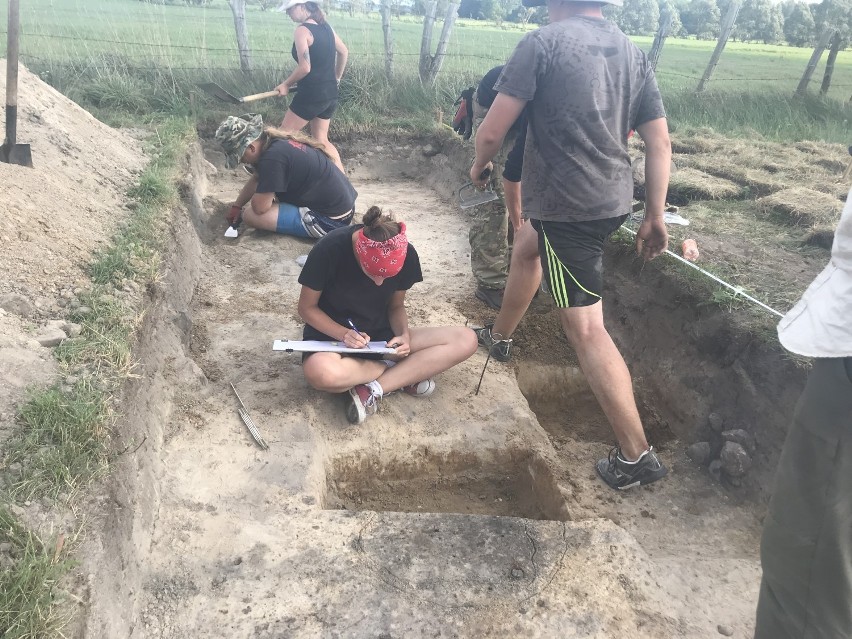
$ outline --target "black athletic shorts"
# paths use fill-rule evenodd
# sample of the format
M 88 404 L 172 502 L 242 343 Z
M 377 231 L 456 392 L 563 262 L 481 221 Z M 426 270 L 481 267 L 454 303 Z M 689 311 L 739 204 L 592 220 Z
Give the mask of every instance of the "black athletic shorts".
M 601 299 L 603 283 L 602 272 L 603 247 L 605 240 L 625 222 L 627 215 L 617 217 L 583 222 L 558 222 L 535 220 L 530 221 L 538 235 L 539 252 L 543 270 L 543 277 L 557 306 L 561 308 L 588 306 L 595 304 Z
M 308 91 L 304 93 L 296 92 L 288 108 L 294 113 L 301 118 L 308 121 L 318 118 L 327 120 L 331 118 L 337 109 L 338 103 L 338 99 L 319 101 L 315 101 L 311 97 Z

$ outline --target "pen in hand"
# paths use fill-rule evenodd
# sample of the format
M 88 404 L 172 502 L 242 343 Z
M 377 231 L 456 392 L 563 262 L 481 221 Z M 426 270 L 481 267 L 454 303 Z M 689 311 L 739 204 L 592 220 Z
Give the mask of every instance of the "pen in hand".
M 347 321 L 348 324 L 351 328 L 353 330 L 360 335 L 364 336 L 363 335 L 357 328 L 352 321 L 351 318 L 348 318 Z M 365 343 L 365 348 L 368 349 L 370 348 L 369 343 Z

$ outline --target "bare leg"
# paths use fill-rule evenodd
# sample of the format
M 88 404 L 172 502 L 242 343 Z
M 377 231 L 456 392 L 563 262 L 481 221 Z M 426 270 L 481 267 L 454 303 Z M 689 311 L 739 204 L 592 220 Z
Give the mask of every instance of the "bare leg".
M 560 319 L 565 333 L 578 356 L 579 364 L 611 426 L 625 458 L 629 460 L 636 460 L 648 447 L 634 397 L 631 376 L 624 360 L 603 324 L 602 301 L 590 306 L 560 309 Z
M 378 379 L 384 392 L 388 393 L 408 385 L 422 381 L 448 369 L 470 357 L 477 349 L 477 335 L 470 329 L 460 326 L 416 328 L 410 330 L 411 338 L 411 353 L 399 361 L 396 366 L 387 369 Z
M 338 150 L 328 139 L 328 134 L 330 123 L 329 119 L 314 118 L 310 122 L 310 131 L 312 137 L 324 145 L 334 163 L 341 171 L 345 173 Z
M 384 392 L 389 393 L 408 385 L 422 381 L 448 369 L 471 356 L 477 348 L 476 334 L 466 327 L 430 327 L 411 329 L 411 354 L 399 361 L 395 367 L 387 368 L 383 362 L 341 356 L 337 353 L 315 353 L 304 361 L 303 370 L 306 379 L 311 386 L 319 390 L 331 392 L 343 392 L 356 385 L 378 380 Z
M 542 270 L 538 248 L 538 234 L 530 223 L 522 224 L 515 236 L 511 262 L 501 309 L 496 318 L 491 335 L 499 335 L 504 339 L 510 337 L 517 327 L 527 310 L 541 282 Z
M 278 204 L 275 202 L 269 210 L 260 215 L 256 214 L 252 209 L 250 203 L 243 212 L 243 220 L 245 224 L 253 228 L 274 232 L 276 232 L 277 228 L 279 212 Z
M 303 372 L 308 383 L 315 389 L 334 393 L 342 393 L 356 385 L 366 383 L 376 379 L 386 370 L 386 365 L 379 361 L 362 359 L 350 357 L 342 357 L 339 353 L 325 352 L 311 354 L 303 363 Z
M 302 130 L 308 123 L 308 121 L 303 119 L 288 109 L 280 125 L 280 128 L 285 131 L 292 132 L 297 132 Z

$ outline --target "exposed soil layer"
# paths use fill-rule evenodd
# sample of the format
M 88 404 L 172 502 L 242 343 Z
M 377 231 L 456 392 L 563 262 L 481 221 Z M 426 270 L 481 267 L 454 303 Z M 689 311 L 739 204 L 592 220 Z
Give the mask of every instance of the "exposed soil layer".
M 638 492 L 615 493 L 595 478 L 593 461 L 608 454 L 613 435 L 588 389 L 546 294 L 539 295 L 516 335 L 512 364 L 489 363 L 479 395 L 474 393 L 486 357 L 482 352 L 438 378 L 438 392 L 426 400 L 395 394 L 359 429 L 347 427 L 340 400 L 307 388 L 296 357 L 271 351 L 272 339 L 299 337 L 297 256 L 310 250 L 310 242 L 252 231 L 228 241 L 222 214 L 245 176 L 210 166 L 194 148 L 187 158 L 184 206 L 175 211 L 166 270 L 146 291 L 134 373 L 117 400 L 116 457 L 110 479 L 90 493 L 80 511 L 89 514 L 84 540 L 76 549 L 81 566 L 65 584 L 74 597 L 77 621 L 65 634 L 78 637 L 561 636 L 709 637 L 720 633 L 749 638 L 759 577 L 758 550 L 760 520 L 778 450 L 805 373 L 800 363 L 785 356 L 772 335 L 773 318 L 753 313 L 661 259 L 643 266 L 619 240 L 606 249 L 605 318 L 634 375 L 637 399 L 648 434 L 671 470 L 669 478 Z M 87 285 L 85 265 L 129 213 L 120 197 L 144 163 L 135 138 L 109 129 L 32 77 L 22 84 L 61 119 L 25 112 L 18 138 L 45 152 L 36 171 L 0 165 L 11 187 L 3 259 L 13 287 L 1 307 L 2 430 L 8 432 L 27 385 L 55 379 L 49 351 L 30 338 L 49 319 L 60 319 L 76 290 Z M 340 145 L 363 210 L 376 203 L 407 222 L 423 263 L 425 281 L 412 289 L 408 307 L 412 325 L 482 323 L 493 315 L 473 297 L 465 219 L 454 203 L 455 188 L 464 182 L 472 148 L 441 132 L 425 140 L 391 139 Z M 722 211 L 710 200 L 683 200 L 706 265 L 784 310 L 828 259 L 826 249 L 799 244 L 812 229 L 792 227 L 782 208 L 803 219 L 808 201 L 783 200 L 796 168 L 761 145 L 762 172 L 714 171 L 708 157 L 731 152 L 712 134 L 676 141 L 695 169 L 737 185 L 739 202 L 774 194 L 763 209 Z M 754 443 L 751 473 L 744 478 L 713 476 L 685 456 L 686 446 L 701 440 L 718 449 L 724 429 L 745 431 Z M 816 193 L 839 197 L 826 175 L 838 167 L 834 146 L 803 144 L 793 156 L 809 159 L 807 178 Z M 43 534 L 74 531 L 73 517 L 42 502 L 16 506 L 14 512 Z M 230 383 L 234 383 L 271 448 L 260 451 L 239 419 Z M 113 166 L 87 166 L 84 157 L 97 144 L 98 154 L 118 158 Z M 52 180 L 50 203 L 30 199 Z M 84 225 L 72 215 L 41 215 L 58 207 L 83 215 Z

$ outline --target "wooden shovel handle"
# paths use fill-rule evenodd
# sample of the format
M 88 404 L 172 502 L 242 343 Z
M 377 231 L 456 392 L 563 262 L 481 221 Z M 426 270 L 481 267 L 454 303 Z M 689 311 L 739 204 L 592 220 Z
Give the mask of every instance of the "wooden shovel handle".
M 244 103 L 272 97 L 278 97 L 279 95 L 278 90 L 274 90 L 242 97 L 240 101 Z

